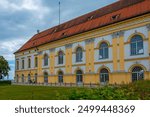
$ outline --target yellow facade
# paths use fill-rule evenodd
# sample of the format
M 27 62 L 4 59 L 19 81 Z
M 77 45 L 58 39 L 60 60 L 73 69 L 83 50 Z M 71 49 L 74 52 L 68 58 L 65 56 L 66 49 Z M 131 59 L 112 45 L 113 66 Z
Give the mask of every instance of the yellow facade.
M 146 19 L 150 19 L 150 14 L 146 15 L 140 16 L 135 18 L 124 21 L 107 26 L 97 29 L 80 34 L 70 37 L 42 45 L 38 47 L 38 52 L 33 49 L 27 50 L 16 54 L 16 60 L 25 55 L 24 53 L 30 51 L 30 55 L 36 53 L 38 58 L 38 67 L 24 70 L 25 69 L 20 69 L 15 71 L 15 77 L 17 82 L 22 82 L 21 77 L 23 73 L 25 78 L 25 82 L 28 82 L 28 74 L 32 75 L 30 76 L 32 81 L 35 77 L 36 72 L 38 74 L 37 79 L 37 83 L 44 83 L 44 72 L 48 72 L 48 83 L 59 83 L 59 71 L 63 71 L 63 83 L 72 83 L 77 84 L 77 71 L 80 70 L 82 71 L 82 83 L 87 84 L 101 84 L 101 77 L 104 77 L 99 72 L 104 68 L 108 71 L 109 79 L 108 84 L 124 84 L 132 82 L 132 70 L 137 66 L 141 67 L 144 71 L 144 80 L 150 80 L 150 55 L 149 57 L 150 49 L 150 20 L 144 20 Z M 146 49 L 148 50 L 144 49 L 144 54 L 136 57 L 131 56 L 131 58 L 126 56 L 126 48 L 130 48 L 130 44 L 131 38 L 135 35 L 139 35 L 141 34 L 143 38 L 144 46 L 148 45 Z M 111 43 L 108 42 L 109 48 L 109 54 L 111 51 L 112 56 L 112 60 L 108 59 L 109 60 L 102 60 L 96 61 L 96 52 L 99 52 L 99 45 L 103 42 L 107 42 L 104 36 L 111 35 L 112 39 Z M 75 59 L 76 49 L 80 45 L 85 55 L 82 59 L 85 59 L 85 63 L 76 64 L 72 61 L 76 61 Z M 58 58 L 58 54 L 55 49 L 63 46 L 65 47 L 65 51 L 63 51 L 64 57 L 65 55 L 64 61 L 65 65 L 56 65 Z M 48 61 L 50 66 L 46 67 L 43 67 L 43 60 L 44 58 L 42 52 L 47 51 L 45 50 L 50 50 L 49 57 Z M 79 43 L 81 42 L 85 42 L 84 48 L 81 43 L 75 47 L 72 45 L 75 43 Z M 97 44 L 95 40 L 100 37 L 104 37 L 104 39 L 101 39 Z M 143 29 L 148 30 L 143 32 L 141 27 L 148 27 Z M 138 30 L 138 27 L 140 31 L 134 32 L 131 30 Z M 148 60 L 149 65 L 143 62 Z M 125 41 L 126 37 L 127 39 L 126 35 L 127 35 L 129 40 Z M 127 32 L 132 32 L 129 36 Z M 145 32 L 145 34 L 141 33 Z

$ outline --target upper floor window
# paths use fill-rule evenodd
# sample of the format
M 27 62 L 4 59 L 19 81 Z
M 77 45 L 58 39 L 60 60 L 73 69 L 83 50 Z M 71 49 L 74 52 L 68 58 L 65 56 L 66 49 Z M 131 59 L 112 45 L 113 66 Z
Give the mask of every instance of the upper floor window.
M 83 55 L 83 51 L 81 47 L 78 47 L 76 51 L 76 62 L 82 62 Z
M 22 60 L 22 69 L 24 69 L 24 60 Z
M 28 58 L 28 68 L 31 68 L 31 60 L 32 59 Z
M 105 42 L 104 42 L 100 44 L 99 51 L 99 59 L 107 59 L 108 57 L 108 44 Z
M 63 52 L 61 50 L 58 54 L 58 64 L 63 64 Z
M 38 67 L 38 59 L 39 58 L 35 57 L 35 67 Z
M 48 55 L 46 53 L 44 56 L 44 66 L 48 66 Z
M 140 35 L 136 35 L 132 37 L 131 42 L 131 55 L 136 55 L 143 54 L 144 53 L 143 44 L 143 40 L 141 36 Z
M 16 61 L 16 69 L 19 70 L 19 61 Z

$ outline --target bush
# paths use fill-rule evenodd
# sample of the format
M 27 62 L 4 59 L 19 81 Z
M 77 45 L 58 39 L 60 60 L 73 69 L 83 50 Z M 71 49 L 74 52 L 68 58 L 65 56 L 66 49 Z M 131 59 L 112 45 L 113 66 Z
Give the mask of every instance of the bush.
M 9 81 L 0 81 L 0 86 L 9 85 L 11 85 L 11 81 L 7 80 Z
M 145 100 L 149 100 L 150 98 L 150 81 L 137 81 L 137 82 L 126 85 L 113 86 L 105 86 L 101 88 L 92 88 L 94 89 L 86 88 L 81 89 L 75 88 L 77 89 L 72 90 L 71 94 L 69 95 L 69 99 L 72 100 L 87 100 L 85 99 L 92 100 L 138 100 L 140 99 Z

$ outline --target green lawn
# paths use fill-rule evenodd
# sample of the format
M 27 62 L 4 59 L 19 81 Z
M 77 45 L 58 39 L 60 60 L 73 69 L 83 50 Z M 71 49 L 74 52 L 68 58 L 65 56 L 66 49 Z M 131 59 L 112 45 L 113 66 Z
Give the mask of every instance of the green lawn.
M 11 86 L 0 86 L 0 100 L 5 100 L 3 99 L 10 100 L 32 100 L 32 99 L 36 100 L 40 99 L 38 100 L 48 100 L 63 99 L 67 99 L 68 96 L 73 89 L 76 89 L 74 88 L 57 87 L 52 87 L 36 86 L 19 86 L 11 85 L 13 86 L 9 85 Z
M 78 100 L 86 99 L 93 100 L 112 100 L 110 99 L 118 100 L 116 99 L 125 100 L 136 100 L 138 99 L 147 100 L 145 99 L 150 100 L 150 81 L 138 81 L 140 82 L 133 83 L 133 84 L 117 86 L 107 86 L 100 88 L 84 88 L 66 87 L 60 87 L 34 86 L 24 86 L 6 85 L 0 85 L 0 100 L 43 100 L 56 100 L 54 99 L 69 100 L 67 99 L 73 100 L 77 99 Z

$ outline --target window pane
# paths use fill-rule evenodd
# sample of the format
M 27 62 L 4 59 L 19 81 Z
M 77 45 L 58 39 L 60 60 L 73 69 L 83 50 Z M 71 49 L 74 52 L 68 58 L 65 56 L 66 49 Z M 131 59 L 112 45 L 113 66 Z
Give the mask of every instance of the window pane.
M 82 48 L 78 48 L 76 52 L 76 62 L 81 62 L 82 60 L 83 55 Z
M 108 58 L 108 44 L 107 43 L 103 43 L 100 45 L 99 52 L 99 59 L 104 59 Z
M 143 46 L 143 40 L 141 36 L 140 35 L 136 35 L 132 37 L 131 42 L 131 55 L 135 55 L 142 54 L 144 53 Z

